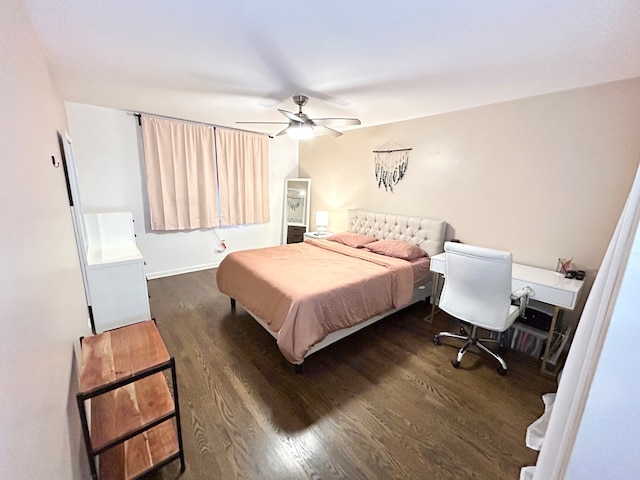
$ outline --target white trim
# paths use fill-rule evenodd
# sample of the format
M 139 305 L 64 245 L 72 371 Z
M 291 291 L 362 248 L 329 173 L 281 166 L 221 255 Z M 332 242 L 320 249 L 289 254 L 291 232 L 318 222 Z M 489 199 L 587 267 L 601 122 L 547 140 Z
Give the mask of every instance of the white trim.
M 152 273 L 146 274 L 147 279 L 149 280 L 166 277 L 210 269 L 216 268 L 220 266 L 220 261 L 211 263 L 189 266 L 168 270 L 154 272 Z

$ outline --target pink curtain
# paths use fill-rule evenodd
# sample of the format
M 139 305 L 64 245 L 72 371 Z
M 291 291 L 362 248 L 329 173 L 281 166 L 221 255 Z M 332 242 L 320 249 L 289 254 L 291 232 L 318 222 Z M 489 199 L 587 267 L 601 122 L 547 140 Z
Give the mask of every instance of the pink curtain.
M 269 183 L 268 160 L 268 138 L 263 135 L 228 129 L 216 128 L 216 140 L 219 175 L 220 197 L 220 219 L 221 225 L 234 225 L 269 222 Z
M 141 119 L 151 224 L 151 230 L 184 230 L 269 221 L 268 156 L 268 141 L 266 136 L 219 128 L 207 125 L 143 115 Z

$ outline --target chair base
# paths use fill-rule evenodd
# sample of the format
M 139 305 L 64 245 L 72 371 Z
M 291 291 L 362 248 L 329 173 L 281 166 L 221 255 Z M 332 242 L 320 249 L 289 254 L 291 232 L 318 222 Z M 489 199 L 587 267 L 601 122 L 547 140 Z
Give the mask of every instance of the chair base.
M 469 335 L 463 327 L 461 330 L 462 334 L 456 334 L 449 332 L 441 332 L 435 335 L 433 340 L 436 345 L 439 345 L 441 337 L 459 339 L 465 341 L 465 343 L 459 351 L 455 360 L 452 360 L 452 364 L 455 368 L 459 368 L 462 359 L 471 346 L 475 346 L 493 357 L 500 365 L 497 370 L 501 375 L 505 375 L 507 372 L 507 366 L 502 357 L 488 348 L 484 343 L 497 343 L 501 349 L 502 347 L 499 339 L 487 338 L 478 338 L 478 327 L 473 325 Z

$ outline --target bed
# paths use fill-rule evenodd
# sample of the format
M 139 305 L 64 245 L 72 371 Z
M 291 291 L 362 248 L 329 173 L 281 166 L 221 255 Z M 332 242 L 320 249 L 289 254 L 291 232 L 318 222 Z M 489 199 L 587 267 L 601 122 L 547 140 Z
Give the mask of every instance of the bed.
M 283 356 L 297 367 L 311 354 L 399 310 L 429 297 L 431 293 L 432 277 L 429 267 L 429 258 L 443 251 L 446 223 L 440 220 L 396 215 L 359 210 L 347 210 L 348 229 L 329 239 L 308 239 L 300 243 L 234 252 L 225 257 L 218 268 L 216 277 L 219 290 L 230 297 L 232 309 L 238 301 L 252 317 L 274 337 Z

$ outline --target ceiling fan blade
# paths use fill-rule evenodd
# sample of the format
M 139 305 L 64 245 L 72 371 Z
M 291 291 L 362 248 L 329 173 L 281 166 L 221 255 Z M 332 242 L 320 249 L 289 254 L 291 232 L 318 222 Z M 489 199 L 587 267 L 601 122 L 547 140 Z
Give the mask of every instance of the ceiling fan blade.
M 316 125 L 314 127 L 314 135 L 327 135 L 331 136 L 336 137 L 343 135 L 342 133 L 338 131 L 328 127 Z
M 281 136 L 287 134 L 287 131 L 289 127 L 288 126 L 281 131 L 274 135 L 277 136 Z
M 290 122 L 280 122 L 260 121 L 237 121 L 236 124 L 287 124 Z
M 303 123 L 306 121 L 297 115 L 288 111 L 280 109 L 278 109 L 278 111 L 291 120 L 296 122 Z
M 315 118 L 311 120 L 316 124 L 314 125 L 325 126 L 338 126 L 357 125 L 361 124 L 360 120 L 355 118 Z

